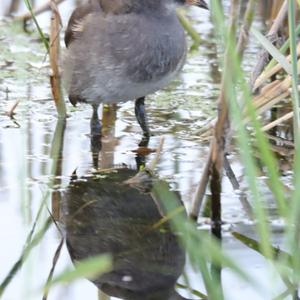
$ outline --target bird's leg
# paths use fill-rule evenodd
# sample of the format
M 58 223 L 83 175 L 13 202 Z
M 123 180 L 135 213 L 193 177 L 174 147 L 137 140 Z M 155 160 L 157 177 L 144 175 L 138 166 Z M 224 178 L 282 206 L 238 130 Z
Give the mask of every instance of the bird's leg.
M 137 169 L 139 171 L 144 169 L 146 165 L 146 156 L 138 153 L 135 158 Z
M 135 114 L 139 124 L 143 131 L 143 136 L 142 140 L 139 144 L 139 146 L 147 146 L 149 142 L 150 134 L 145 108 L 145 102 L 144 104 L 145 98 L 146 97 L 140 97 L 142 98 L 138 98 L 135 102 Z
M 99 153 L 101 150 L 101 122 L 99 119 L 98 114 L 98 110 L 99 104 L 92 104 L 93 112 L 90 122 L 90 128 L 91 148 L 92 156 L 93 160 L 93 164 L 96 169 L 98 168 L 98 163 Z

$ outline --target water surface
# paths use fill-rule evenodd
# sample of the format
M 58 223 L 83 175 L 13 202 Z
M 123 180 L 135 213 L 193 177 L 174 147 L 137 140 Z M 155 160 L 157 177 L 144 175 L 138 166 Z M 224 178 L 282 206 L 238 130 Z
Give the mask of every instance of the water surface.
M 36 34 L 25 34 L 20 25 L 4 19 L 0 21 L 0 45 L 2 50 L 0 54 L 0 148 L 0 219 L 1 257 L 0 280 L 2 280 L 21 253 L 26 237 L 32 226 L 42 199 L 46 199 L 49 208 L 59 220 L 60 212 L 47 195 L 49 181 L 52 167 L 51 150 L 57 121 L 56 114 L 51 95 L 48 76 L 49 72 L 46 53 Z M 170 184 L 172 190 L 179 192 L 185 207 L 189 208 L 207 158 L 209 143 L 198 136 L 199 131 L 216 115 L 216 100 L 219 92 L 220 76 L 218 65 L 218 48 L 215 43 L 208 13 L 197 9 L 190 9 L 188 13 L 203 41 L 198 50 L 190 53 L 183 71 L 171 85 L 153 95 L 149 95 L 146 102 L 149 119 L 149 124 L 154 136 L 150 140 L 149 148 L 156 149 L 163 135 L 164 144 L 160 161 L 157 166 L 157 174 Z M 272 299 L 266 291 L 274 290 L 274 296 L 281 291 L 280 286 L 270 288 L 275 279 L 263 258 L 258 254 L 246 248 L 232 237 L 228 230 L 234 228 L 246 234 L 253 235 L 253 223 L 242 206 L 239 195 L 235 193 L 228 179 L 224 177 L 223 203 L 224 235 L 224 248 L 248 273 L 259 281 L 264 288 L 259 291 L 243 282 L 229 271 L 223 269 L 223 282 L 226 299 L 256 299 Z M 132 168 L 136 167 L 136 150 L 141 137 L 141 131 L 135 119 L 133 102 L 118 104 L 117 109 L 98 111 L 104 117 L 104 127 L 101 152 L 99 156 L 99 168 L 103 169 L 124 165 Z M 93 161 L 90 149 L 89 123 L 92 112 L 88 105 L 80 105 L 74 109 L 67 100 L 68 117 L 64 134 L 59 173 L 55 188 L 62 192 L 69 184 L 71 175 L 75 169 L 78 177 L 85 175 L 93 170 Z M 32 252 L 27 263 L 14 279 L 5 292 L 3 299 L 7 300 L 24 299 L 41 299 L 40 289 L 46 281 L 55 250 L 61 237 L 53 225 L 41 242 Z M 66 286 L 59 286 L 51 289 L 49 299 L 101 299 L 95 286 L 87 280 L 83 279 Z M 188 262 L 184 268 L 192 288 L 204 291 L 201 275 L 195 272 Z M 281 244 L 282 225 L 275 212 L 272 216 L 275 244 Z M 57 272 L 72 264 L 67 248 L 64 246 L 57 267 Z M 235 154 L 229 158 L 238 178 L 242 177 L 242 167 Z M 252 68 L 257 50 L 254 46 L 247 53 L 247 70 Z M 60 6 L 65 24 L 73 4 L 68 2 Z M 16 109 L 15 122 L 9 119 L 5 114 L 17 101 L 21 101 Z M 47 12 L 38 18 L 46 30 L 50 16 Z M 200 217 L 199 228 L 205 230 L 209 228 L 206 218 Z M 266 205 L 271 210 L 274 206 L 272 197 L 267 195 Z M 146 162 L 152 161 L 154 154 L 146 156 Z M 188 292 L 179 290 L 184 296 L 193 298 Z M 46 210 L 40 219 L 45 220 L 48 215 Z M 3 14 L 7 7 L 3 5 L 0 12 Z

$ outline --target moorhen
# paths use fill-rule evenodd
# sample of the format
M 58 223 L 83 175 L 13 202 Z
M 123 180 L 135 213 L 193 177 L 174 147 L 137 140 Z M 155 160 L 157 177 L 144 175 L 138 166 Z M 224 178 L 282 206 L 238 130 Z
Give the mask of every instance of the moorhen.
M 129 100 L 135 100 L 135 113 L 138 121 L 143 131 L 143 140 L 147 143 L 149 139 L 149 129 L 147 123 L 144 104 L 145 96 L 165 87 L 176 75 L 183 65 L 186 57 L 186 47 L 185 34 L 176 14 L 176 7 L 180 5 L 194 5 L 207 9 L 207 5 L 204 0 L 89 0 L 86 4 L 75 9 L 69 21 L 65 35 L 65 41 L 67 49 L 64 61 L 64 82 L 69 95 L 70 102 L 74 105 L 78 102 L 87 102 L 93 105 L 94 112 L 93 117 L 97 119 L 97 109 L 100 103 L 116 103 Z M 97 122 L 93 120 L 90 127 L 97 127 Z

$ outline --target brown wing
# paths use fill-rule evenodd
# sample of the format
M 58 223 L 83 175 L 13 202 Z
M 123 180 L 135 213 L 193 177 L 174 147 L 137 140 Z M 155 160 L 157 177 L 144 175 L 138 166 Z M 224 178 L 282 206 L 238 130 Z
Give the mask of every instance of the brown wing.
M 85 17 L 89 14 L 96 11 L 101 11 L 100 3 L 96 0 L 88 0 L 90 1 L 86 4 L 79 7 L 74 10 L 68 22 L 67 28 L 65 32 L 65 35 L 64 40 L 67 48 L 70 44 L 75 38 L 76 28 Z

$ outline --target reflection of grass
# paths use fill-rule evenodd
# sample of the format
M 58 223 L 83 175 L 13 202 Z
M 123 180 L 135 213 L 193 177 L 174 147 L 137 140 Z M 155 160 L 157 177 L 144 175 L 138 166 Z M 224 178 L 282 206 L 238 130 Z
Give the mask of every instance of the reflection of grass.
M 8 274 L 1 283 L 0 286 L 0 297 L 1 297 L 5 290 L 19 270 L 23 265 L 28 257 L 32 249 L 39 244 L 44 236 L 44 235 L 50 226 L 52 222 L 50 217 L 47 219 L 43 227 L 35 234 L 34 235 L 34 230 L 37 222 L 40 216 L 41 209 L 37 215 L 36 222 L 35 222 L 31 231 L 28 236 L 23 250 L 19 258 L 8 273 Z
M 75 268 L 69 268 L 64 271 L 58 275 L 44 288 L 48 291 L 53 285 L 58 284 L 66 284 L 78 279 L 82 278 L 95 279 L 101 274 L 105 272 L 110 272 L 112 265 L 112 260 L 110 255 L 101 255 L 89 258 L 88 258 L 79 262 L 75 263 Z
M 52 165 L 50 174 L 49 175 L 48 189 L 44 194 L 41 200 L 41 203 L 35 220 L 31 230 L 27 238 L 22 252 L 19 258 L 12 267 L 5 278 L 0 284 L 0 298 L 17 273 L 27 262 L 27 260 L 33 249 L 37 246 L 41 244 L 46 232 L 54 221 L 54 217 L 52 214 L 44 220 L 42 220 L 43 212 L 44 214 L 46 207 L 50 214 L 50 212 L 47 207 L 51 196 L 51 191 L 57 182 L 56 176 L 60 176 L 61 166 L 61 158 L 63 147 L 65 124 L 65 120 L 58 120 L 52 141 L 51 152 Z M 69 282 L 84 277 L 92 277 L 100 273 L 109 269 L 111 265 L 111 261 L 109 257 L 105 256 L 89 259 L 81 262 L 78 269 L 67 269 L 58 276 L 51 280 L 52 278 L 55 266 L 60 254 L 61 244 L 60 245 L 56 252 L 53 262 L 52 270 L 49 275 L 47 284 L 45 288 L 45 295 L 43 299 L 47 299 L 47 293 L 53 284 L 64 283 Z M 44 225 L 35 233 L 37 225 L 41 223 Z M 53 207 L 57 207 L 57 203 L 52 203 Z M 59 226 L 55 221 L 55 226 Z M 57 213 L 54 210 L 53 214 Z M 55 200 L 59 201 L 59 198 Z

